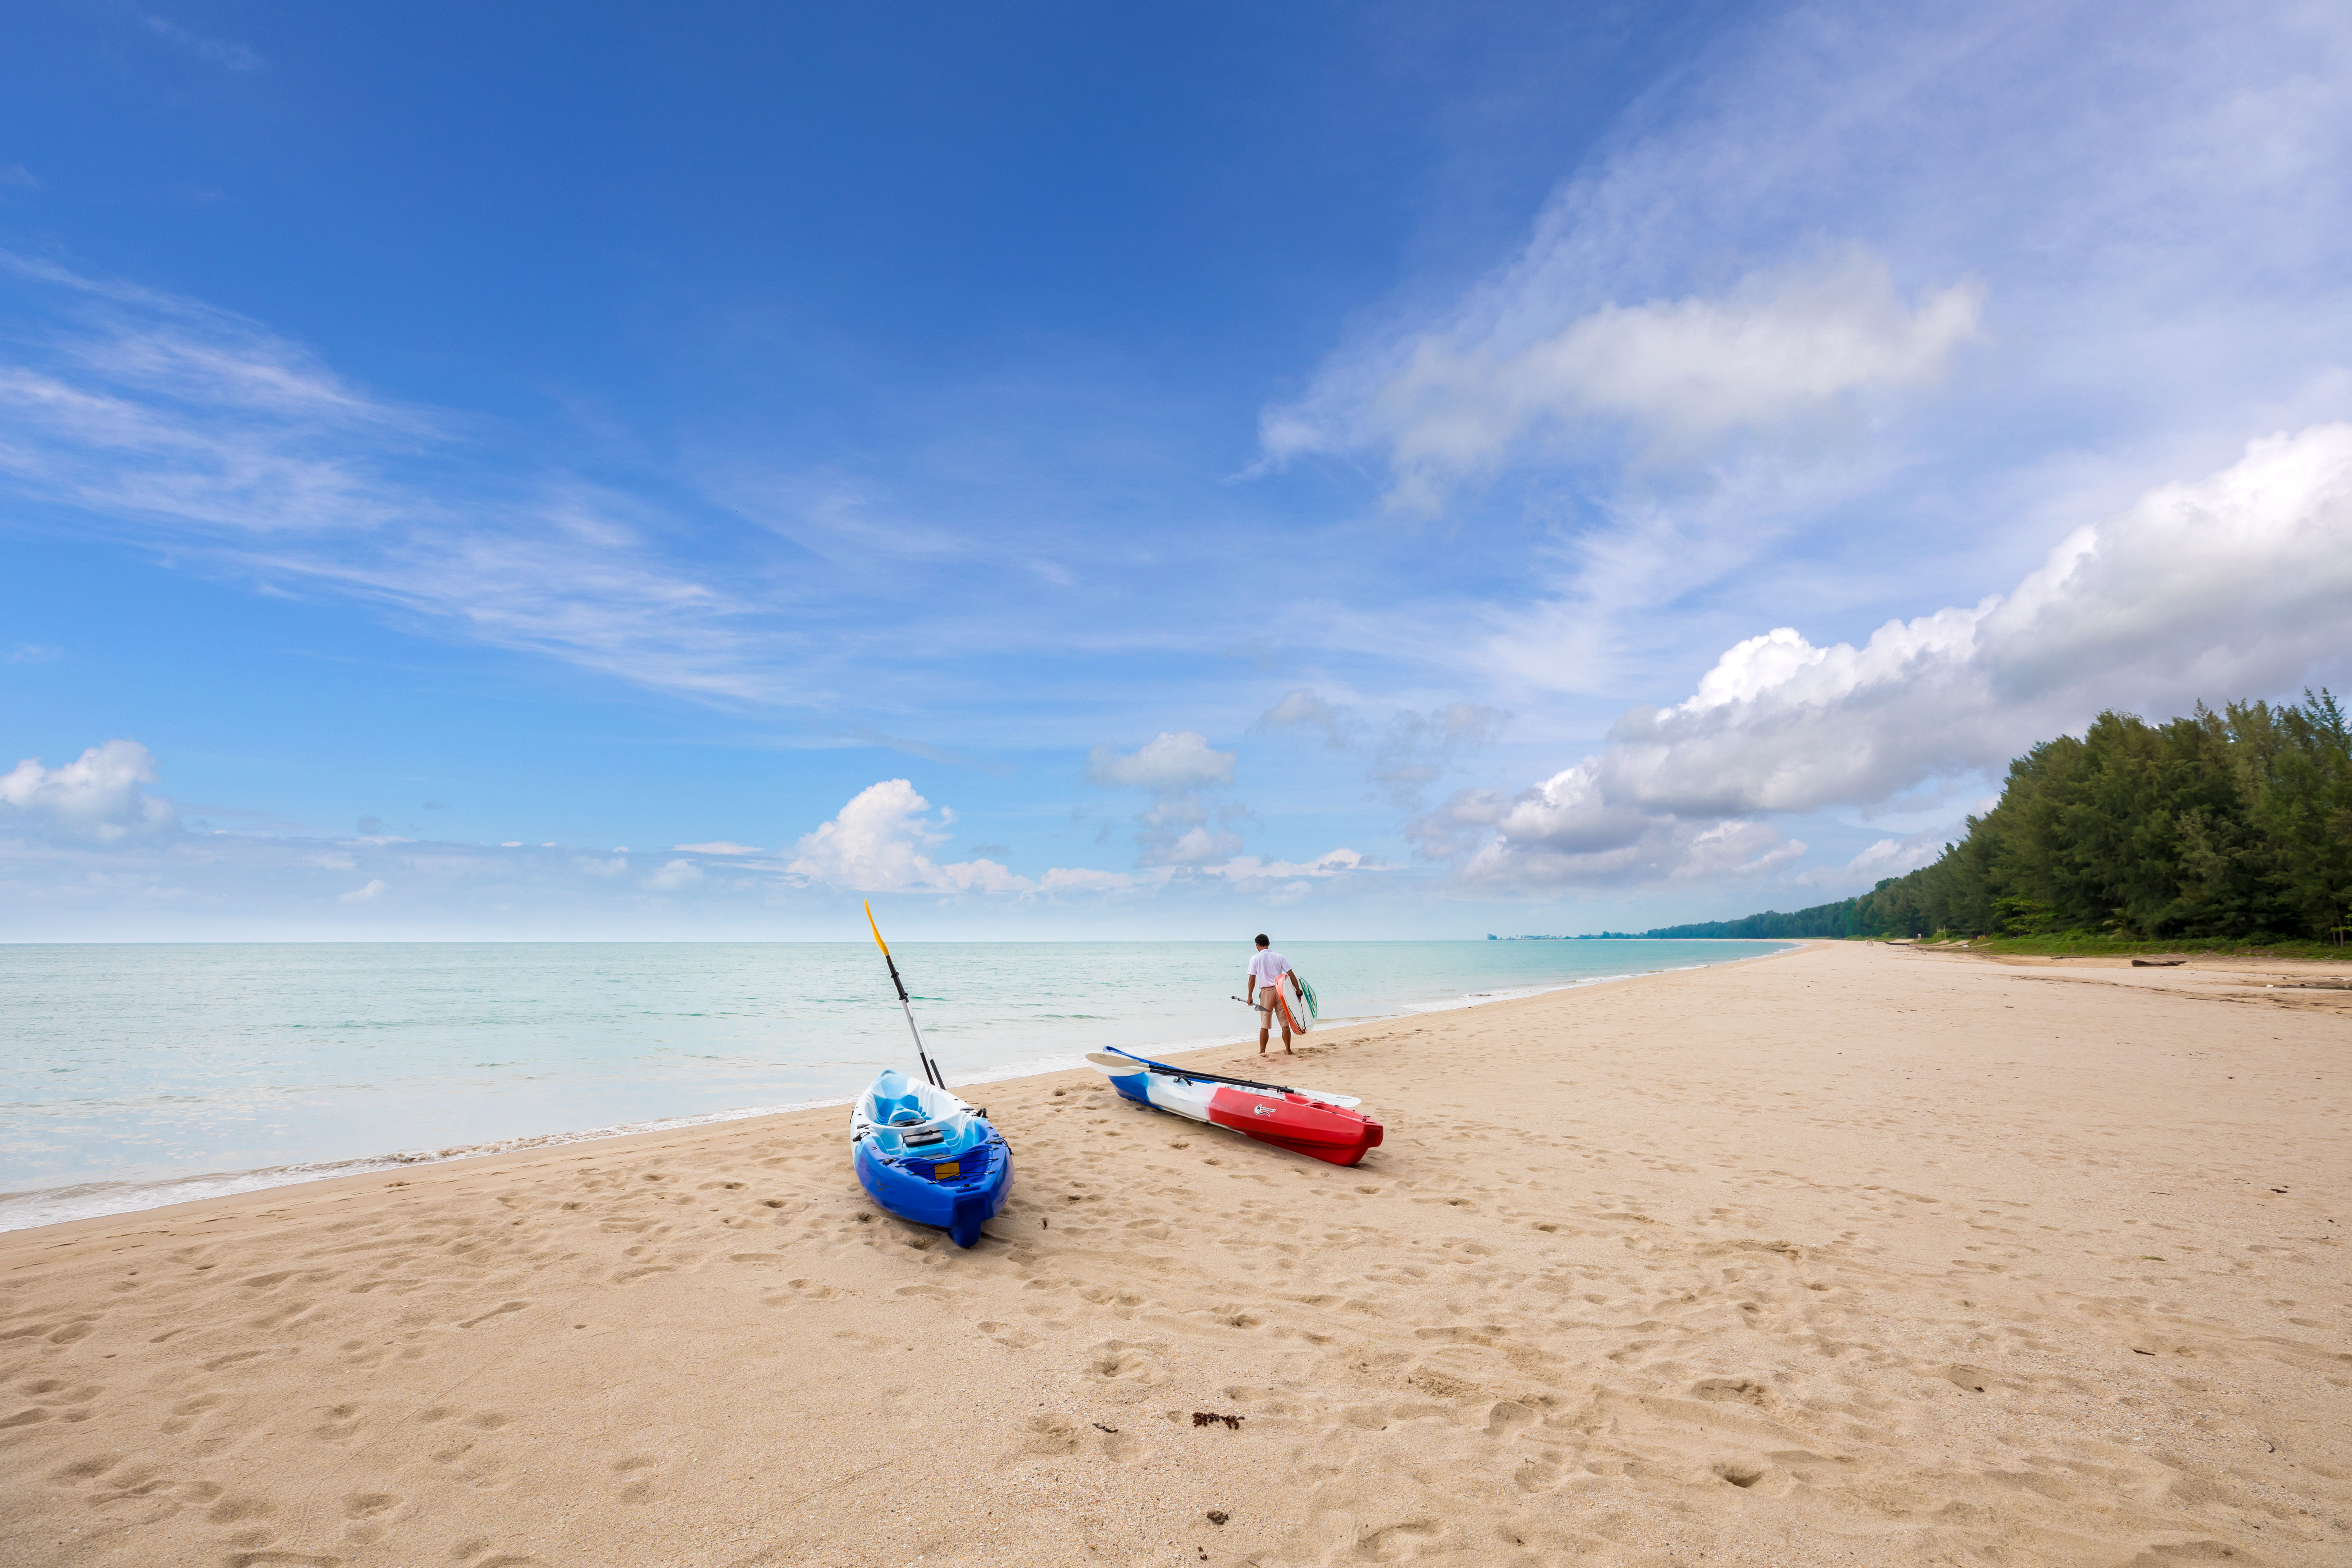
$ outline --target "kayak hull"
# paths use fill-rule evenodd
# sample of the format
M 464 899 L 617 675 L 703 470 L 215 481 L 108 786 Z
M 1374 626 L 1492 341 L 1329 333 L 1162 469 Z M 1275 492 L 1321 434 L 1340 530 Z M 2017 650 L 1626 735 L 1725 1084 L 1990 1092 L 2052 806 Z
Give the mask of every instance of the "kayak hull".
M 1383 1140 L 1384 1128 L 1368 1116 L 1298 1091 L 1283 1091 L 1185 1079 L 1180 1074 L 1139 1068 L 1130 1074 L 1101 1068 L 1118 1094 L 1137 1103 L 1231 1131 L 1255 1141 L 1340 1166 L 1353 1166 Z
M 980 1239 L 982 1226 L 1001 1210 L 1009 1194 L 1013 1163 L 1003 1136 L 974 1109 L 950 1092 L 887 1070 L 854 1106 L 851 1120 L 854 1166 L 862 1188 L 885 1210 L 900 1218 L 945 1230 L 957 1247 L 969 1248 Z
M 943 1180 L 924 1173 L 921 1162 L 887 1160 L 866 1140 L 855 1145 L 855 1164 L 861 1185 L 878 1205 L 901 1219 L 943 1229 L 959 1248 L 976 1245 L 985 1223 L 1001 1210 L 1010 1193 L 1013 1161 L 1001 1135 L 994 1135 L 976 1151 L 966 1151 L 957 1163 L 963 1168 L 956 1178 Z

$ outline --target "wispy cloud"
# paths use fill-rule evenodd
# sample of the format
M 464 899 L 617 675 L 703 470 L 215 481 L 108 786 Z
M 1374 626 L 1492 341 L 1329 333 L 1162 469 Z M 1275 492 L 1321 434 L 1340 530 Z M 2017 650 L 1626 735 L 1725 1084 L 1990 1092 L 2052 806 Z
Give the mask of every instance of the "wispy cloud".
M 809 695 L 785 671 L 798 638 L 731 586 L 666 559 L 653 542 L 663 525 L 633 499 L 553 474 L 516 483 L 467 471 L 480 433 L 449 415 L 379 399 L 329 370 L 305 350 L 226 311 L 9 256 L 6 269 L 58 306 L 12 363 L 0 363 L 0 404 L 14 428 L 0 439 L 0 478 L 24 496 L 68 508 L 117 535 L 160 542 L 284 589 L 365 600 L 468 640 L 548 655 L 633 682 L 702 696 L 780 700 Z
M 264 69 L 268 62 L 257 50 L 243 43 L 207 37 L 154 13 L 133 12 L 149 33 L 213 66 L 234 72 L 250 72 Z
M 1546 320 L 1541 300 L 1521 300 L 1507 309 L 1482 300 L 1462 320 L 1395 346 L 1391 363 L 1344 363 L 1326 372 L 1303 403 L 1268 412 L 1261 437 L 1268 458 L 1280 463 L 1307 453 L 1378 449 L 1394 474 L 1390 504 L 1433 514 L 1460 480 L 1486 474 L 1531 444 L 1586 451 L 1595 444 L 1589 426 L 1629 429 L 1657 456 L 1694 456 L 1726 436 L 1795 430 L 1856 411 L 1856 399 L 1935 379 L 1953 349 L 1979 335 L 1983 289 L 1967 280 L 1924 290 L 1915 301 L 1900 298 L 1884 259 L 1857 248 L 1821 263 L 1749 275 L 1722 295 L 1603 305 L 1559 323 Z

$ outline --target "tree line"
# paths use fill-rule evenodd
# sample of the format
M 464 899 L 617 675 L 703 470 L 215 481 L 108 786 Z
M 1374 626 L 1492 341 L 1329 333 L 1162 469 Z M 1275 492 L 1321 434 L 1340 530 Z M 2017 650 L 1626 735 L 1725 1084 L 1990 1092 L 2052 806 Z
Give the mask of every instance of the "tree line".
M 2131 939 L 2341 940 L 2352 900 L 2352 735 L 2339 702 L 2325 689 L 2295 705 L 2245 701 L 2153 725 L 2131 714 L 2103 712 L 2084 735 L 2044 741 L 2011 764 L 2000 798 L 1932 864 L 1854 898 L 1787 913 L 1773 910 L 1735 921 L 1659 928 L 1641 934 L 1653 938 L 2093 934 Z

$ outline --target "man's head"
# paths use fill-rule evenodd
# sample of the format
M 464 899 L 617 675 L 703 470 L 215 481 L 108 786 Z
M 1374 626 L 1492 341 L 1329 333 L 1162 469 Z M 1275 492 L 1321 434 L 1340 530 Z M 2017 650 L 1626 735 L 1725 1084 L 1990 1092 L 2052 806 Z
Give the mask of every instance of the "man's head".
M 1265 933 L 1260 933 L 1255 939 L 1255 946 L 1261 950 L 1266 949 L 1270 944 L 1269 939 Z

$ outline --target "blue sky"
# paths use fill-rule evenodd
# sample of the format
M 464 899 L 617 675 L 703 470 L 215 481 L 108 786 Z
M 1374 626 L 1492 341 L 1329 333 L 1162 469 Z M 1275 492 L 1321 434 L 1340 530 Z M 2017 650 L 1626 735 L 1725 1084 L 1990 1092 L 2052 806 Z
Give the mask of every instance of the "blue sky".
M 886 16 L 781 11 L 34 4 L 17 8 L 0 72 L 0 938 L 833 936 L 868 895 L 908 934 L 1217 936 L 1265 925 L 1310 937 L 1615 929 L 1823 901 L 1928 858 L 2024 746 L 2116 706 L 2150 714 L 2345 679 L 2352 605 L 2352 301 L 2346 299 L 2352 20 L 2322 5 L 901 7 Z

